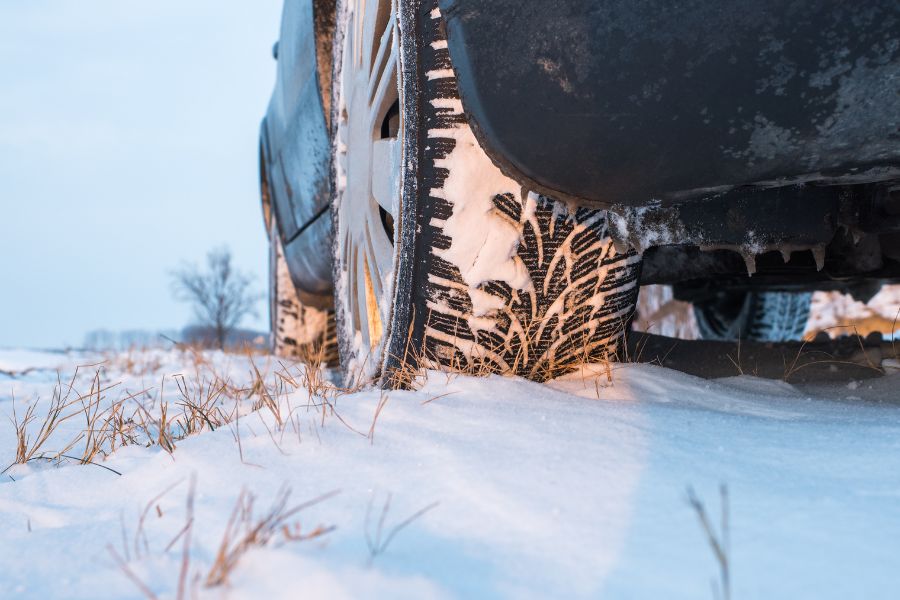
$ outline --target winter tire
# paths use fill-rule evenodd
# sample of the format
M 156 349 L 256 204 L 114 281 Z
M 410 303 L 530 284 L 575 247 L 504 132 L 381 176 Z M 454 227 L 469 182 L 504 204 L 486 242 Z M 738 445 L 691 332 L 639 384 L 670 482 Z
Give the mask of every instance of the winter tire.
M 273 351 L 277 356 L 325 364 L 336 364 L 338 358 L 334 311 L 317 309 L 303 304 L 299 298 L 291 278 L 278 231 L 275 217 L 272 213 L 268 220 L 270 229 L 269 234 L 270 327 Z
M 605 211 L 574 208 L 526 190 L 503 174 L 486 156 L 469 127 L 459 99 L 440 12 L 436 0 L 347 0 L 338 8 L 332 102 L 335 301 L 341 358 L 351 378 L 383 376 L 385 384 L 401 384 L 408 366 L 515 374 L 542 381 L 579 363 L 606 358 L 615 351 L 634 309 L 641 259 L 634 253 L 617 253 L 607 232 Z
M 779 342 L 802 339 L 810 313 L 811 293 L 773 292 L 733 292 L 725 291 L 720 293 L 714 299 L 694 304 L 694 311 L 701 338 L 712 340 L 733 340 L 738 339 L 767 342 Z

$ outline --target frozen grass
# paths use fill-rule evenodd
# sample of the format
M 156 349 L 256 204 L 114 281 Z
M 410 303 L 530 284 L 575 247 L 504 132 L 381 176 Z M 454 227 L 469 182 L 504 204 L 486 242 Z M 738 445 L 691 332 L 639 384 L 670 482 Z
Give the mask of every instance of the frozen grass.
M 277 493 L 273 506 L 261 516 L 254 516 L 254 505 L 256 498 L 251 492 L 242 489 L 226 526 L 212 565 L 207 573 L 204 584 L 207 588 L 226 584 L 230 575 L 237 565 L 241 557 L 250 549 L 264 547 L 279 538 L 283 543 L 312 540 L 327 534 L 333 527 L 316 526 L 307 531 L 303 529 L 300 522 L 295 520 L 296 516 L 306 508 L 334 496 L 336 492 L 329 493 L 309 501 L 289 507 L 288 502 L 291 492 L 289 488 L 284 488 Z
M 704 503 L 700 500 L 692 487 L 687 488 L 687 502 L 696 514 L 699 522 L 719 569 L 719 580 L 710 582 L 714 600 L 731 600 L 730 571 L 730 541 L 728 495 L 727 486 L 723 484 L 719 486 L 721 509 L 720 525 L 718 529 L 714 526 Z
M 244 415 L 267 414 L 275 421 L 271 427 L 261 418 L 261 424 L 275 444 L 290 429 L 299 436 L 298 410 L 318 412 L 322 427 L 329 418 L 341 419 L 334 405 L 337 397 L 355 391 L 333 384 L 319 357 L 311 356 L 308 363 L 289 363 L 266 356 L 261 357 L 249 353 L 241 359 L 248 371 L 236 382 L 233 374 L 216 371 L 219 367 L 200 349 L 189 348 L 176 353 L 188 368 L 183 372 L 160 374 L 157 386 L 147 383 L 147 378 L 165 370 L 164 351 L 131 351 L 118 355 L 110 355 L 100 362 L 76 366 L 70 379 L 63 381 L 58 374 L 48 403 L 39 397 L 26 400 L 11 398 L 11 421 L 16 437 L 15 459 L 2 471 L 34 461 L 65 462 L 75 450 L 80 464 L 97 464 L 125 446 L 158 447 L 171 455 L 180 442 L 192 436 L 230 426 Z M 120 382 L 109 382 L 113 372 L 141 382 L 140 391 L 132 391 Z M 296 404 L 298 391 L 305 392 L 306 400 L 302 405 Z M 63 427 L 73 420 L 83 422 L 83 427 Z M 257 364 L 259 357 L 267 363 L 262 372 Z M 83 393 L 79 391 L 83 385 L 90 385 Z M 237 428 L 231 428 L 239 442 Z

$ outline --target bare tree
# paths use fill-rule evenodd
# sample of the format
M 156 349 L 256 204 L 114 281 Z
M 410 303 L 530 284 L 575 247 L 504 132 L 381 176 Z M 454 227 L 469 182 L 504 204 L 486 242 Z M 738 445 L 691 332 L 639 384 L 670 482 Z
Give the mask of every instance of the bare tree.
M 252 277 L 235 269 L 232 264 L 231 252 L 226 246 L 209 251 L 207 255 L 207 269 L 203 270 L 194 264 L 185 265 L 172 273 L 174 294 L 178 299 L 192 304 L 196 318 L 201 325 L 208 326 L 214 333 L 218 348 L 224 349 L 226 338 L 245 316 L 255 314 L 255 305 L 260 297 L 252 291 Z

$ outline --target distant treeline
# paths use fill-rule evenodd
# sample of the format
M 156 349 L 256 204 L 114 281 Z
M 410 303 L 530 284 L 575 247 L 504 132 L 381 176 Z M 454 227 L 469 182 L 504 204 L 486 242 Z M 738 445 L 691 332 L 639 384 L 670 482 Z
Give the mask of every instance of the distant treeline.
M 170 348 L 175 343 L 184 343 L 214 348 L 217 344 L 215 331 L 210 327 L 190 325 L 181 329 L 153 330 L 136 329 L 116 331 L 101 329 L 90 331 L 84 336 L 83 349 L 98 351 L 109 350 L 125 350 L 131 348 Z M 269 342 L 269 333 L 246 329 L 235 329 L 227 335 L 226 346 L 235 347 L 251 346 L 262 349 L 268 348 Z

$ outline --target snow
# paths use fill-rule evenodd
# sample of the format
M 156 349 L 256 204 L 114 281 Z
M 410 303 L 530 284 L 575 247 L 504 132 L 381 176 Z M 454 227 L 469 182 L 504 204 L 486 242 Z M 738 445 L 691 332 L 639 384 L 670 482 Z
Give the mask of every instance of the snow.
M 873 331 L 888 331 L 900 332 L 900 285 L 883 285 L 881 290 L 866 303 L 854 300 L 851 296 L 837 292 L 817 292 L 813 295 L 811 317 L 806 331 L 813 332 L 826 331 L 833 337 L 855 331 L 865 335 Z
M 370 389 L 327 396 L 337 412 L 320 412 L 321 398 L 285 382 L 302 380 L 304 368 L 261 355 L 251 358 L 270 388 L 283 411 L 283 429 L 265 406 L 255 412 L 250 357 L 215 353 L 197 354 L 172 350 L 108 355 L 99 375 L 104 391 L 103 406 L 143 391 L 125 405 L 139 401 L 158 418 L 162 381 L 170 418 L 181 413 L 175 374 L 182 374 L 192 395 L 200 382 L 229 381 L 237 391 L 220 403 L 226 414 L 237 398 L 240 421 L 178 440 L 171 455 L 156 445 L 131 444 L 95 461 L 121 475 L 95 465 L 32 463 L 11 468 L 0 483 L 0 585 L 5 597 L 142 598 L 142 593 L 113 560 L 110 546 L 142 582 L 161 598 L 176 597 L 192 477 L 195 485 L 186 588 L 201 598 L 410 598 L 509 597 L 708 598 L 718 566 L 685 494 L 691 485 L 718 525 L 720 484 L 727 484 L 730 516 L 730 559 L 734 598 L 894 598 L 900 534 L 900 374 L 830 385 L 802 386 L 748 377 L 705 380 L 651 365 L 590 366 L 544 385 L 513 378 L 475 378 L 428 372 L 420 390 L 385 393 Z M 296 514 L 287 524 L 309 534 L 318 526 L 335 529 L 307 541 L 286 541 L 280 528 L 267 546 L 250 548 L 237 563 L 225 586 L 206 589 L 204 582 L 241 489 L 255 495 L 255 514 L 266 512 L 285 485 L 292 491 L 288 506 L 336 492 Z M 58 380 L 55 372 L 35 371 L 0 381 L 0 414 L 20 416 L 37 397 L 44 408 Z M 407 518 L 426 508 L 373 557 L 366 538 L 378 538 L 378 525 L 389 497 L 381 539 Z M 81 416 L 62 423 L 47 447 L 54 450 L 86 426 Z M 3 352 L 3 364 L 48 363 L 46 354 Z M 8 465 L 15 453 L 14 430 L 0 427 L 0 452 Z M 82 357 L 59 355 L 63 390 Z M 97 367 L 82 368 L 72 387 L 83 393 L 89 389 Z
M 64 353 L 58 352 L 41 351 L 14 349 L 0 349 L 0 373 L 15 374 L 28 370 L 34 370 L 55 369 L 62 366 L 68 362 L 67 357 Z
M 653 284 L 641 286 L 639 293 L 635 320 L 633 326 L 634 330 L 683 339 L 690 340 L 699 339 L 698 327 L 692 305 L 675 299 L 672 286 L 668 285 Z
M 443 224 L 443 233 L 451 239 L 448 249 L 435 250 L 436 255 L 456 266 L 467 286 L 473 307 L 469 324 L 472 329 L 491 329 L 491 319 L 479 319 L 500 309 L 503 301 L 477 288 L 487 281 L 503 281 L 516 290 L 532 290 L 533 285 L 525 265 L 517 255 L 521 236 L 520 227 L 497 210 L 493 201 L 495 196 L 507 194 L 521 203 L 521 186 L 506 176 L 492 163 L 478 143 L 469 125 L 460 125 L 452 128 L 435 128 L 428 131 L 429 138 L 448 138 L 456 141 L 448 157 L 434 161 L 437 167 L 447 169 L 449 173 L 441 189 L 432 189 L 430 195 L 448 200 L 452 206 L 452 214 Z M 525 218 L 530 218 L 536 207 L 536 198 L 530 195 L 525 199 L 523 210 Z M 437 107 L 461 109 L 461 104 L 455 103 L 448 105 L 439 100 L 434 102 Z

